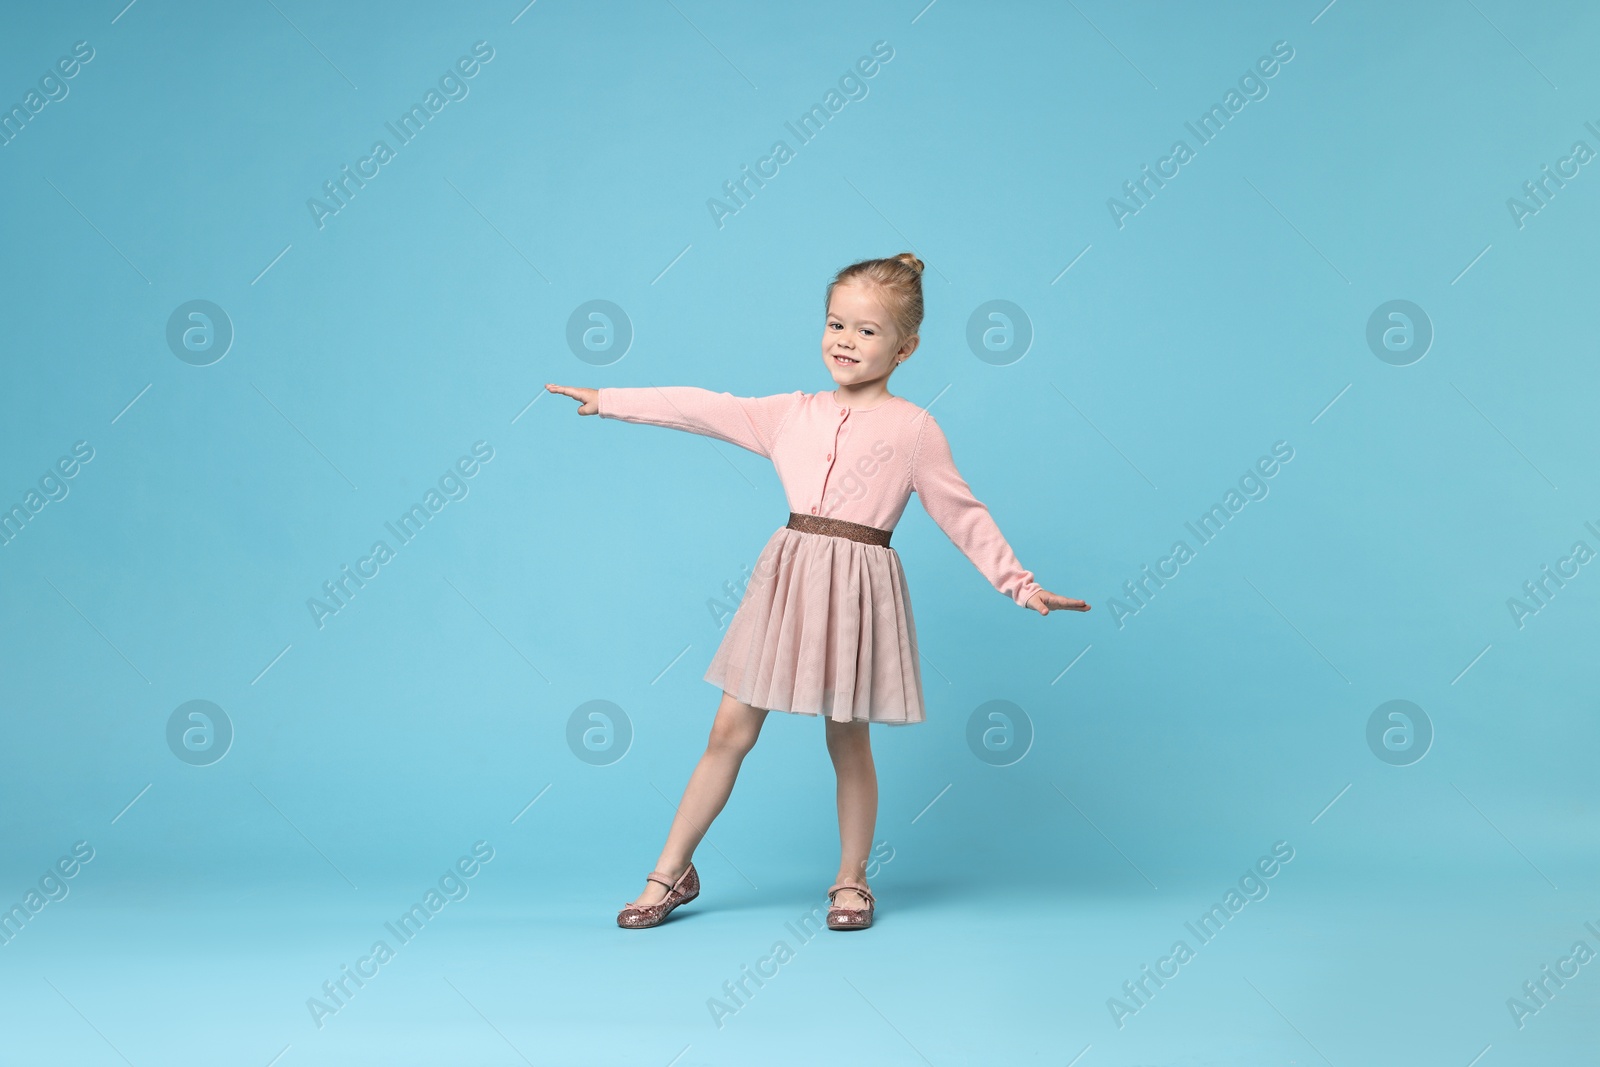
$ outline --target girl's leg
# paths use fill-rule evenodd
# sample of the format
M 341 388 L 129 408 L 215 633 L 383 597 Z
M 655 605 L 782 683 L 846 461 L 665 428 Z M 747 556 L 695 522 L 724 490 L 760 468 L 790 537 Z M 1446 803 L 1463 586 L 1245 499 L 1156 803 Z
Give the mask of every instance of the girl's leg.
M 848 881 L 867 886 L 866 871 L 877 812 L 877 784 L 869 737 L 869 723 L 865 721 L 838 722 L 830 718 L 826 720 L 826 741 L 837 775 L 837 799 L 841 844 L 841 859 L 837 881 Z M 849 908 L 866 908 L 867 901 L 853 890 L 843 889 L 836 894 L 833 905 Z
M 690 777 L 655 869 L 676 879 L 687 869 L 695 849 L 729 797 L 743 759 L 754 745 L 768 712 L 742 703 L 724 692 L 712 726 L 707 747 Z M 645 891 L 630 903 L 642 906 L 657 903 L 666 896 L 666 887 L 647 879 Z

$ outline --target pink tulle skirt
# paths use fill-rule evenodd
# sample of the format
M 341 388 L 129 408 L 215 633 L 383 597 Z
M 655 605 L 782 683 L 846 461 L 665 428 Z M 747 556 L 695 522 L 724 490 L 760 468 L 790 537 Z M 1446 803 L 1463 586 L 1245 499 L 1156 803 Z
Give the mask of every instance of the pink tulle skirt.
M 704 677 L 740 701 L 756 708 L 825 716 L 835 720 L 906 724 L 925 721 L 922 687 L 910 596 L 899 556 L 894 549 L 837 536 L 782 527 L 773 534 L 761 554 L 733 619 Z

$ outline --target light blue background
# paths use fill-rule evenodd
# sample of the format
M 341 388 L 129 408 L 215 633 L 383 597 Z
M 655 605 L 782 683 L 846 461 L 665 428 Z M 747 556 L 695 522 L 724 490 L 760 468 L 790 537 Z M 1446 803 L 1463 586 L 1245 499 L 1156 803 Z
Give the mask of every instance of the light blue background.
M 0 904 L 9 905 L 79 839 L 96 855 L 0 954 L 0 1028 L 15 1062 L 122 1063 L 892 1063 L 1550 1064 L 1592 1049 L 1600 979 L 1586 968 L 1519 1030 L 1504 1003 L 1600 921 L 1595 862 L 1597 596 L 1592 562 L 1519 629 L 1506 602 L 1600 524 L 1593 319 L 1597 204 L 1592 162 L 1519 228 L 1506 203 L 1600 123 L 1596 12 L 1582 3 L 1243 4 L 567 4 L 119 4 L 12 6 L 0 44 L 0 102 L 9 108 L 79 39 L 96 55 L 0 154 L 5 247 L 0 504 L 9 509 L 79 439 L 95 457 L 0 553 L 4 745 Z M 871 933 L 808 945 L 721 1030 L 705 1005 L 821 897 L 838 863 L 832 775 L 816 720 L 775 714 L 698 857 L 703 896 L 652 933 L 617 931 L 612 915 L 641 888 L 710 724 L 718 693 L 700 678 L 722 632 L 712 610 L 788 511 L 769 462 L 720 441 L 589 418 L 541 386 L 691 384 L 745 396 L 832 387 L 817 350 L 825 282 L 848 261 L 910 249 L 929 264 L 922 346 L 892 387 L 941 419 L 963 473 L 1040 583 L 1095 607 L 1041 618 L 998 595 L 914 503 L 896 531 L 920 632 L 928 723 L 874 734 L 881 788 L 879 922 Z M 470 889 L 319 1031 L 304 1003 L 479 839 L 496 849 Z M 1121 1030 L 1105 1004 L 1277 840 L 1297 850 L 1270 888 Z M 479 440 L 495 457 L 358 596 L 319 630 L 305 604 Z M 1120 229 L 1105 205 L 1280 40 L 1295 54 L 1210 144 Z M 324 227 L 305 206 L 479 40 L 495 58 Z M 717 227 L 706 205 L 881 40 L 895 56 L 740 212 Z M 1279 440 L 1295 457 L 1139 614 L 1118 627 L 1112 602 Z M 167 749 L 167 717 L 192 698 L 220 704 L 237 732 L 225 759 L 195 768 Z M 224 359 L 196 368 L 167 349 L 168 316 L 194 298 L 224 307 L 237 334 Z M 991 699 L 1023 708 L 1037 736 L 1020 763 L 993 768 L 967 748 L 967 718 Z M 1391 698 L 1422 706 L 1436 734 L 1419 763 L 1391 767 L 1366 745 L 1367 717 Z M 636 334 L 624 358 L 593 367 L 567 348 L 568 316 L 596 298 L 623 306 Z M 1395 298 L 1417 303 L 1437 333 L 1424 359 L 1393 367 L 1366 346 L 1368 317 Z M 568 750 L 568 716 L 594 698 L 620 705 L 636 735 L 622 760 L 592 767 Z M 993 298 L 1021 305 L 1036 335 L 1024 358 L 998 367 L 967 348 L 967 317 Z

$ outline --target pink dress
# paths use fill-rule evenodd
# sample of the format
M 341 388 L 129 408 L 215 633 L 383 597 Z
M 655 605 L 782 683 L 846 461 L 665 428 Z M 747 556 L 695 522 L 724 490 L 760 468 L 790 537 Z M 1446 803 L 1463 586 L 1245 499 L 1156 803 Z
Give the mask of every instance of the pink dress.
M 1023 606 L 1041 587 L 1020 564 L 989 513 L 957 471 L 946 436 L 929 412 L 898 396 L 864 411 L 839 404 L 832 391 L 743 397 L 686 386 L 597 389 L 600 416 L 673 428 L 727 441 L 773 460 L 793 513 L 824 516 L 893 531 L 913 491 L 931 518 L 997 590 Z M 757 708 L 895 724 L 924 722 L 923 694 L 910 597 L 899 557 L 895 549 L 781 526 L 764 546 L 737 610 L 704 677 L 741 702 Z

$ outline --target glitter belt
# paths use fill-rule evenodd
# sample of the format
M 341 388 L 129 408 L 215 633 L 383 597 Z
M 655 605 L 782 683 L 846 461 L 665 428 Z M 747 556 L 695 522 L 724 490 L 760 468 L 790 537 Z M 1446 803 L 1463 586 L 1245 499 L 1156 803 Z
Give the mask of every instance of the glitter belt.
M 807 532 L 841 537 L 868 544 L 889 548 L 891 531 L 828 517 L 790 512 L 787 528 Z

